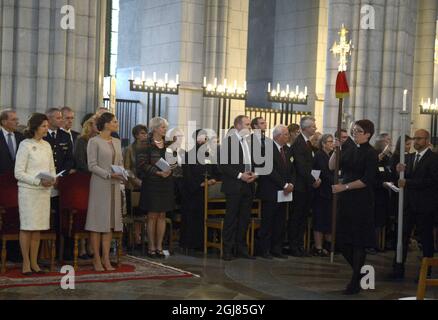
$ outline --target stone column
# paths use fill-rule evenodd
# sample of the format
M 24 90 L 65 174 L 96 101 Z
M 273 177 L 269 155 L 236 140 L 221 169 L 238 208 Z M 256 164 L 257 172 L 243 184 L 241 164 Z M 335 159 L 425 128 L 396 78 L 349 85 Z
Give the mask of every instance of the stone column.
M 83 114 L 94 110 L 101 102 L 96 100 L 97 92 L 103 90 L 95 85 L 98 79 L 103 76 L 103 69 L 94 67 L 102 60 L 98 55 L 98 43 L 96 43 L 102 21 L 96 19 L 98 13 L 105 12 L 104 1 L 92 0 L 21 1 L 5 0 L 0 2 L 0 100 L 3 107 L 11 107 L 16 109 L 21 119 L 21 123 L 25 123 L 28 116 L 35 111 L 42 112 L 51 107 L 68 105 L 77 112 L 76 123 L 77 128 Z M 65 30 L 61 28 L 61 8 L 65 5 L 71 5 L 75 11 L 75 30 Z

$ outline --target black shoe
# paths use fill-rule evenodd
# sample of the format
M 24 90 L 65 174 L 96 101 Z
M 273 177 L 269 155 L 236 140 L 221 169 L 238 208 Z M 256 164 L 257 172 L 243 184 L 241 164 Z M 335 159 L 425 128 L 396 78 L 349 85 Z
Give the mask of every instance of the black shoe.
M 234 258 L 232 254 L 230 253 L 224 253 L 222 257 L 223 260 L 226 261 L 230 261 L 234 260 Z
M 299 248 L 294 248 L 290 249 L 290 251 L 289 255 L 296 257 L 305 257 L 309 256 L 302 247 L 297 247 Z
M 361 289 L 360 285 L 359 284 L 355 284 L 349 283 L 346 288 L 343 292 L 344 295 L 352 295 L 360 293 Z
M 320 249 L 314 248 L 313 251 L 313 256 L 320 257 L 326 257 L 330 256 L 329 252 L 328 252 L 324 249 Z
M 268 253 L 263 253 L 265 254 L 261 254 L 260 257 L 264 259 L 271 260 L 273 260 L 273 256 L 272 255 Z
M 378 252 L 377 251 L 375 248 L 368 248 L 364 250 L 366 251 L 365 252 L 370 255 L 377 255 Z
M 157 258 L 162 259 L 164 259 L 166 256 L 163 251 L 164 250 L 156 250 L 156 254 Z
M 238 258 L 242 258 L 251 260 L 255 260 L 256 258 L 250 255 L 245 251 L 241 251 L 239 252 L 238 253 Z
M 157 257 L 156 251 L 148 250 L 147 256 L 152 259 L 158 258 Z
M 287 260 L 288 258 L 287 256 L 282 254 L 282 253 L 275 252 L 271 252 L 272 257 L 280 259 Z

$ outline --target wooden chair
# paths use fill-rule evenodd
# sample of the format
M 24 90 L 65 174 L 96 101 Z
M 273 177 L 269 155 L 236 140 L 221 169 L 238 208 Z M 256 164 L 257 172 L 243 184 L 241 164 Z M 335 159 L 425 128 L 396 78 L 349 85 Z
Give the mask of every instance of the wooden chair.
M 417 294 L 417 300 L 424 300 L 425 296 L 426 288 L 428 286 L 438 286 L 438 279 L 427 279 L 427 275 L 429 267 L 437 267 L 438 265 L 438 258 L 423 258 L 418 285 Z
M 212 186 L 208 186 L 207 179 L 205 182 L 206 187 L 204 189 L 204 254 L 207 254 L 209 248 L 215 248 L 219 250 L 221 259 L 223 255 L 223 233 L 224 221 L 226 210 L 226 202 L 225 195 L 220 191 L 222 183 L 220 182 Z M 254 254 L 254 244 L 255 230 L 260 227 L 261 217 L 261 200 L 255 200 L 251 212 L 251 218 L 246 237 L 247 243 L 249 250 L 249 254 Z M 218 242 L 214 237 L 210 242 L 208 235 L 209 230 L 215 231 L 218 237 Z
M 18 202 L 18 189 L 17 182 L 12 172 L 11 173 L 0 176 L 0 236 L 2 241 L 1 262 L 0 271 L 3 275 L 6 271 L 7 252 L 6 245 L 8 241 L 19 241 L 20 226 Z M 54 272 L 55 268 L 56 242 L 56 233 L 52 231 L 48 231 L 44 232 L 41 232 L 41 241 L 51 241 L 50 260 L 50 270 Z
M 140 212 L 139 206 L 141 194 L 139 191 L 131 191 L 131 211 L 130 215 L 133 222 L 133 228 L 132 233 L 135 229 L 135 224 L 142 224 L 141 232 L 142 254 L 144 256 L 146 251 L 145 244 L 146 235 L 147 219 L 147 214 L 141 213 Z M 168 247 L 169 253 L 173 253 L 173 224 L 171 218 L 166 218 L 166 232 L 168 240 L 169 248 Z
M 87 216 L 91 174 L 81 172 L 77 172 L 68 176 L 61 178 L 59 182 L 58 188 L 60 192 L 60 227 L 61 225 L 60 239 L 59 258 L 61 263 L 63 262 L 64 246 L 65 238 L 72 239 L 74 244 L 73 255 L 73 266 L 75 270 L 78 268 L 79 242 L 81 240 L 89 239 L 89 231 L 85 231 L 86 218 Z M 123 233 L 119 232 L 113 234 L 113 238 L 117 240 L 117 266 L 120 266 L 120 257 L 122 254 L 122 239 Z

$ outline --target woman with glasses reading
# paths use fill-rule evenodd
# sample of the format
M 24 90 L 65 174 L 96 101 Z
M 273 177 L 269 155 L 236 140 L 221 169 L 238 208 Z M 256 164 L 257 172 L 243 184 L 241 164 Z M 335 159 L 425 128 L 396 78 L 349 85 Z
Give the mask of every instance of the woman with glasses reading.
M 365 249 L 375 247 L 374 218 L 374 194 L 373 189 L 376 177 L 378 158 L 377 153 L 369 142 L 373 135 L 375 130 L 372 122 L 368 120 L 358 120 L 353 127 L 353 137 L 356 147 L 353 146 L 341 155 L 340 163 L 340 167 L 343 173 L 343 183 L 332 186 L 332 190 L 334 194 L 339 194 L 339 206 L 336 237 L 338 245 L 343 255 L 352 268 L 353 274 L 350 282 L 345 289 L 344 294 L 356 294 L 360 292 L 361 270 L 365 263 L 366 255 Z M 336 156 L 335 152 L 330 159 L 329 166 L 331 170 L 335 170 Z M 335 144 L 339 145 L 338 140 Z

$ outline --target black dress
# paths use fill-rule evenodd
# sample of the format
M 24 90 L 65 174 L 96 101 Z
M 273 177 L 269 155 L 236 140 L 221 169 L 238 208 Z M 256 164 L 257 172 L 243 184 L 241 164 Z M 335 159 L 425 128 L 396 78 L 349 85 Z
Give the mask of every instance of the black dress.
M 375 182 L 378 158 L 375 150 L 368 142 L 359 146 L 353 147 L 343 154 L 341 158 L 341 168 L 343 172 L 344 184 L 359 180 L 366 184 L 365 188 L 347 191 L 340 194 L 339 209 L 337 224 L 337 241 L 340 246 L 344 245 L 363 248 L 374 248 L 376 244 L 374 216 L 374 195 L 373 188 Z
M 183 166 L 183 182 L 184 190 L 182 200 L 183 203 L 182 208 L 181 222 L 180 241 L 180 247 L 188 249 L 203 249 L 204 233 L 204 187 L 201 186 L 205 179 L 205 175 L 207 174 L 208 179 L 213 179 L 220 180 L 220 174 L 217 165 L 196 163 L 198 164 L 188 164 Z M 194 151 L 196 149 L 192 149 L 189 153 Z
M 140 209 L 146 212 L 172 212 L 175 208 L 174 179 L 172 175 L 166 178 L 159 177 L 155 173 L 161 170 L 154 165 L 161 158 L 166 159 L 166 148 L 168 145 L 161 149 L 150 141 L 147 144 L 144 148 L 139 149 L 136 156 L 137 172 L 138 176 L 142 179 L 141 195 L 140 200 Z
M 332 186 L 334 182 L 334 171 L 329 170 L 329 160 L 331 155 L 329 155 L 324 151 L 320 150 L 316 152 L 315 156 L 313 169 L 322 171 L 321 172 L 320 178 L 322 182 L 320 187 L 314 191 L 313 212 L 314 219 L 313 224 L 314 230 L 326 234 L 331 234 L 332 208 Z

